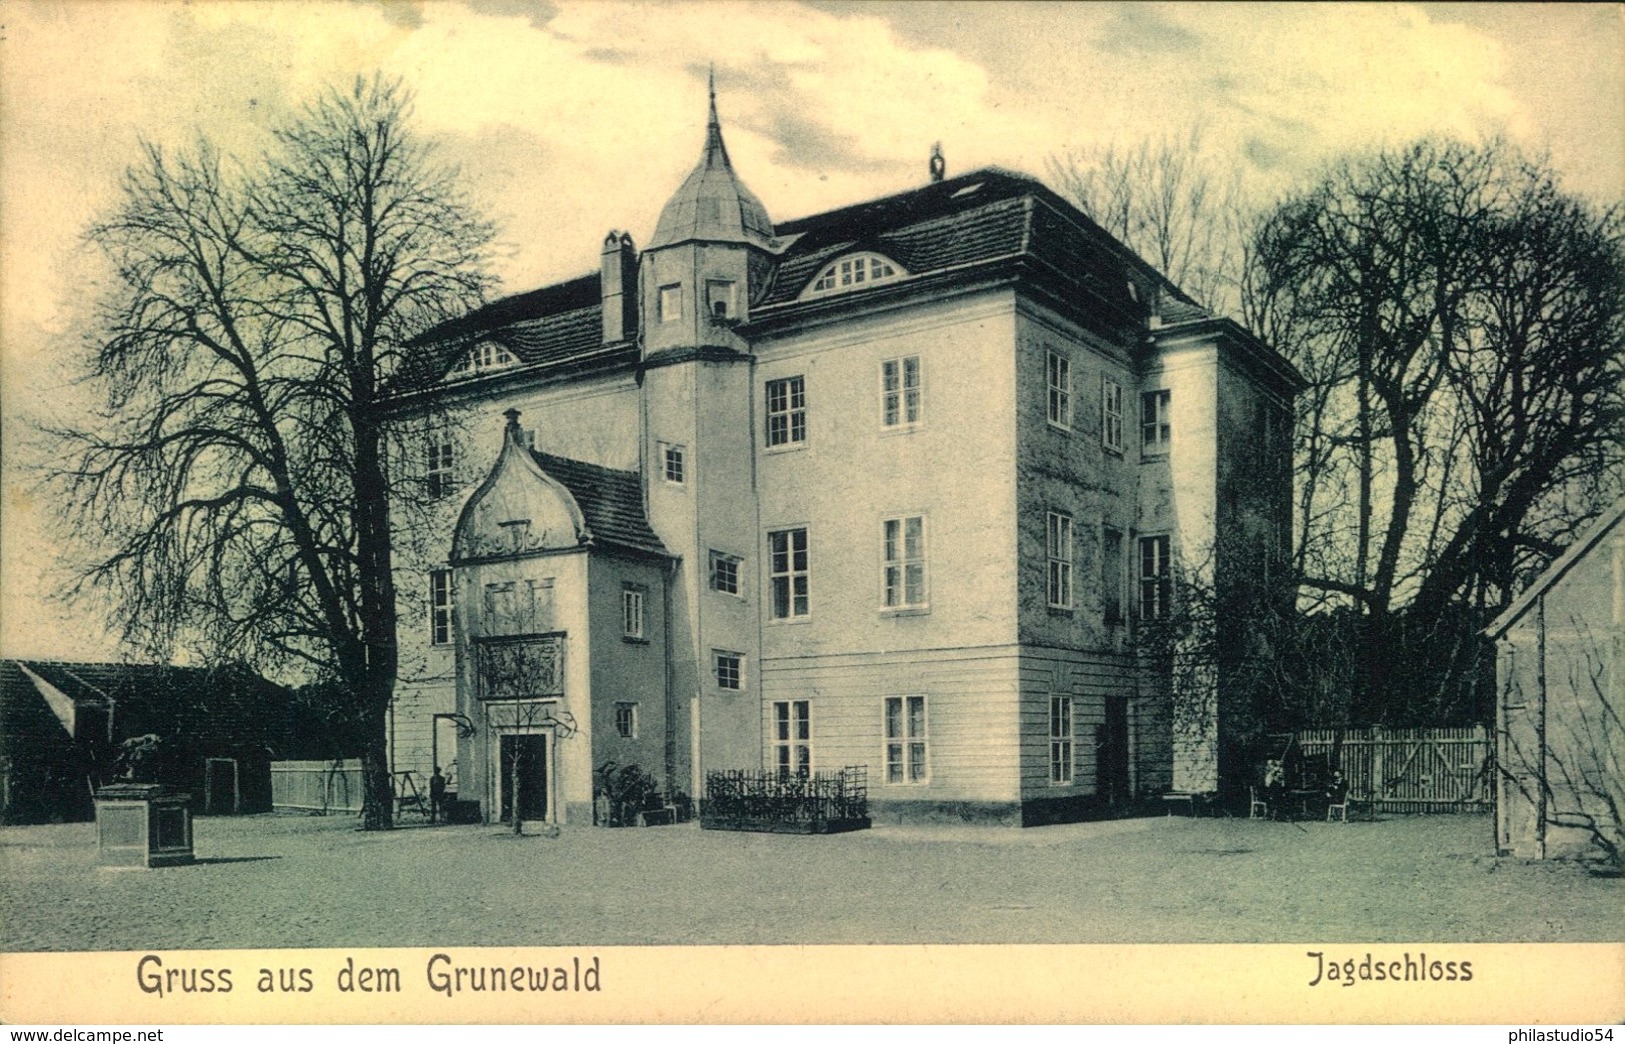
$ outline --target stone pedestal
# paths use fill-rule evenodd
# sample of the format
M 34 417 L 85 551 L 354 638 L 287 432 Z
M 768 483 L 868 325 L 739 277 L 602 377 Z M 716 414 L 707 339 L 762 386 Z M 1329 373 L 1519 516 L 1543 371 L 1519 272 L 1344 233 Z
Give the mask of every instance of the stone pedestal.
M 188 794 L 173 791 L 158 784 L 120 783 L 100 788 L 94 793 L 101 862 L 106 865 L 148 867 L 194 863 L 192 820 Z

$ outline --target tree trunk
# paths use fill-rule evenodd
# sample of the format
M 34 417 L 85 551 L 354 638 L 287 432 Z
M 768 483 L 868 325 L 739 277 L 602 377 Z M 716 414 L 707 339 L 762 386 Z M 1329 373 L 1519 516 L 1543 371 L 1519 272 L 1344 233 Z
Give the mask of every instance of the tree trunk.
M 363 746 L 361 755 L 363 799 L 361 830 L 388 830 L 393 828 L 394 796 L 387 750 L 387 702 L 381 704 L 369 699 L 364 704 L 361 737 Z

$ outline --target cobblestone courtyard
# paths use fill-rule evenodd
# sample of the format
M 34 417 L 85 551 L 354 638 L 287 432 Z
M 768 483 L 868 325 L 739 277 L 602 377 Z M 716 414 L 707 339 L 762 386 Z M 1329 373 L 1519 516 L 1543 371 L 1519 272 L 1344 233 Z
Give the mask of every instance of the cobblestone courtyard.
M 1570 863 L 1537 864 L 1489 856 L 1490 824 L 1484 816 L 1396 817 L 1373 823 L 1342 824 L 1153 818 L 1030 829 L 886 826 L 829 838 L 700 831 L 696 826 L 615 830 L 567 827 L 558 838 L 513 837 L 488 826 L 413 828 L 380 834 L 359 834 L 350 818 L 259 817 L 196 820 L 197 865 L 148 871 L 101 868 L 92 823 L 0 829 L 0 941 L 7 950 L 630 944 L 1557 941 L 1625 940 L 1625 888 Z

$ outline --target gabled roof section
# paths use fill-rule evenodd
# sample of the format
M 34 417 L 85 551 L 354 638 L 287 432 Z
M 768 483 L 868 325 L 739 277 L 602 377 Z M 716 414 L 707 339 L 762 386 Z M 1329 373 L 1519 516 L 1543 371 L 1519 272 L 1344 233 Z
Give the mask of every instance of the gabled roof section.
M 1602 542 L 1617 527 L 1625 522 L 1625 497 L 1608 510 L 1559 557 L 1484 630 L 1485 636 L 1493 640 L 1501 637 L 1548 591 L 1566 575 L 1579 562 Z
M 533 450 L 531 454 L 543 471 L 564 486 L 574 498 L 595 541 L 663 555 L 670 554 L 650 525 L 644 508 L 642 482 L 638 473 L 612 469 L 581 461 Z

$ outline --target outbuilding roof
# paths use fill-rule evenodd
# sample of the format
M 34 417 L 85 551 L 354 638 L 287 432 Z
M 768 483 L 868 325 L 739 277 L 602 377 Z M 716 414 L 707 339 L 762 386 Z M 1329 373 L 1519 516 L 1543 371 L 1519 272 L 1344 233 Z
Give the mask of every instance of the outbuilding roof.
M 1621 498 L 1593 524 L 1490 624 L 1483 633 L 1492 640 L 1500 638 L 1548 591 L 1566 575 L 1618 526 L 1625 521 L 1625 498 Z

